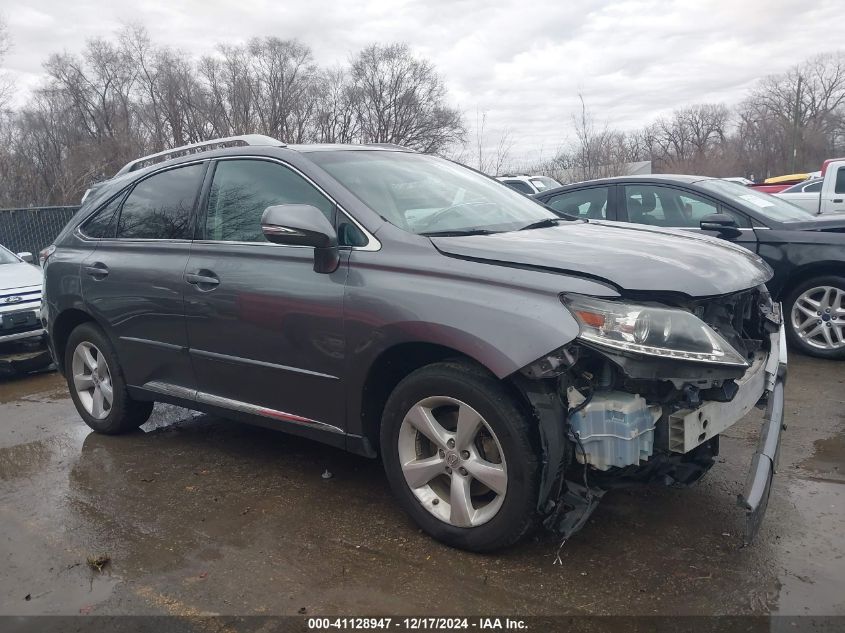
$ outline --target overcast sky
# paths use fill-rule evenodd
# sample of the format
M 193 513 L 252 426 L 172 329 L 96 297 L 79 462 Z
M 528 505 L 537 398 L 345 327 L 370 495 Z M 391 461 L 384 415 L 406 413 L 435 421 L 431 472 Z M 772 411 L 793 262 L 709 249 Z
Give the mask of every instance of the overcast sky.
M 4 64 L 16 79 L 20 93 L 15 102 L 25 102 L 25 91 L 39 84 L 44 58 L 52 52 L 81 50 L 87 38 L 111 35 L 127 21 L 145 24 L 155 41 L 198 55 L 210 52 L 218 42 L 237 43 L 257 35 L 299 39 L 311 46 L 321 65 L 346 61 L 353 52 L 370 42 L 408 41 L 414 51 L 433 61 L 447 81 L 453 102 L 463 110 L 472 125 L 476 110 L 488 111 L 488 126 L 494 136 L 503 129 L 511 129 L 516 158 L 550 157 L 569 134 L 580 91 L 598 122 L 621 128 L 635 127 L 675 108 L 701 101 L 737 102 L 758 77 L 780 71 L 813 54 L 835 49 L 839 40 L 842 6 L 832 0 L 765 0 L 607 1 L 383 0 L 361 1 L 291 0 L 114 0 L 110 2 L 91 0 L 0 0 L 0 12 L 6 20 L 13 47 Z

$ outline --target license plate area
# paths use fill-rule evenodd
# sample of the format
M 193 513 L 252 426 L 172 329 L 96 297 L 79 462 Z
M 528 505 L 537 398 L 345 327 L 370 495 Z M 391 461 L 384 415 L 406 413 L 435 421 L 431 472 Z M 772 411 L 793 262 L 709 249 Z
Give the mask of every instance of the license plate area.
M 33 311 L 22 311 L 24 312 L 7 313 L 0 316 L 0 328 L 4 331 L 8 330 L 24 328 L 28 326 L 35 326 L 39 323 L 36 313 Z

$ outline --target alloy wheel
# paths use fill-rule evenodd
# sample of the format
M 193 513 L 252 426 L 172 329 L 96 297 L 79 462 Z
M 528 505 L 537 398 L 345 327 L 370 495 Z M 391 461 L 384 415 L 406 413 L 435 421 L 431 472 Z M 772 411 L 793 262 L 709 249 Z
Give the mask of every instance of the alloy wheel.
M 398 447 L 400 463 L 406 482 L 423 507 L 438 519 L 457 527 L 475 527 L 492 519 L 501 508 L 507 489 L 507 465 L 498 439 L 482 416 L 474 409 L 465 403 L 447 396 L 434 396 L 423 399 L 412 406 L 403 419 L 399 432 Z
M 113 386 L 110 371 L 104 356 L 96 346 L 89 342 L 84 341 L 79 343 L 74 351 L 72 361 L 72 380 L 80 402 L 90 416 L 99 420 L 105 419 L 111 411 L 113 400 Z
M 791 319 L 793 328 L 797 336 L 809 346 L 824 350 L 833 350 L 845 347 L 845 291 L 833 286 L 821 286 L 809 289 L 803 293 L 796 299 L 791 311 Z

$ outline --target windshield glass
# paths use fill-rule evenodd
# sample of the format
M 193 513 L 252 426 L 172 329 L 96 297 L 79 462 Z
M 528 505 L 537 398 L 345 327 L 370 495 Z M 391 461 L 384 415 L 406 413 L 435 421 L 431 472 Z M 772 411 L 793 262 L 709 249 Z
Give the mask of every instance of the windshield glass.
M 543 191 L 561 186 L 558 182 L 549 177 L 539 176 L 530 179 L 532 184 L 539 190 L 537 191 Z
M 0 246 L 0 265 L 4 264 L 8 264 L 19 263 L 18 258 L 14 256 L 11 252 Z
M 386 151 L 312 152 L 308 157 L 337 180 L 387 221 L 402 229 L 419 234 L 450 232 L 498 232 L 515 230 L 544 219 L 558 218 L 553 212 L 495 180 L 455 163 L 428 155 Z
M 810 212 L 781 198 L 757 191 L 736 183 L 718 179 L 699 181 L 698 185 L 728 197 L 739 206 L 753 211 L 763 216 L 779 222 L 805 221 L 813 217 Z

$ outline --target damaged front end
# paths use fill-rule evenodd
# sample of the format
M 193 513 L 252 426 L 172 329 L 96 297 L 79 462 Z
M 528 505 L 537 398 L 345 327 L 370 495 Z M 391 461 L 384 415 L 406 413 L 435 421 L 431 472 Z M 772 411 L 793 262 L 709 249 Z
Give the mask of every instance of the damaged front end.
M 561 298 L 582 327 L 577 340 L 522 369 L 515 380 L 537 413 L 545 458 L 539 509 L 545 516 L 545 525 L 560 532 L 565 539 L 582 527 L 606 490 L 633 483 L 658 481 L 667 485 L 688 486 L 699 480 L 712 466 L 719 451 L 719 435 L 756 407 L 767 407 L 759 448 L 752 463 L 746 494 L 739 498 L 747 514 L 745 542 L 753 540 L 765 512 L 783 424 L 783 384 L 786 372 L 786 349 L 780 310 L 763 286 L 734 294 L 702 300 L 681 300 L 675 297 L 635 297 L 612 301 L 570 295 Z

